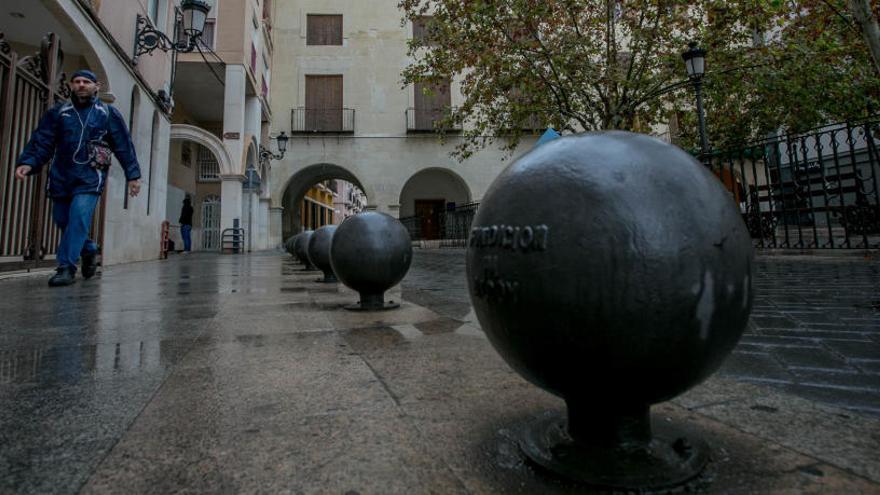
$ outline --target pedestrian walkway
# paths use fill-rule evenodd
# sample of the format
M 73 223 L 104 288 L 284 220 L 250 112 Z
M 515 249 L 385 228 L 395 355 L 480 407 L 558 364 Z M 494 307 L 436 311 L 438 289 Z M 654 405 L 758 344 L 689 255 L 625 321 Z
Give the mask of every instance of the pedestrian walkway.
M 277 253 L 231 256 L 199 254 L 164 261 L 111 266 L 98 278 L 61 289 L 49 289 L 43 276 L 0 280 L 0 493 L 240 492 L 365 494 L 410 493 L 583 493 L 531 470 L 515 443 L 524 424 L 548 411 L 562 411 L 563 402 L 524 381 L 501 360 L 481 331 L 468 303 L 461 250 L 417 250 L 410 274 L 387 298 L 403 301 L 400 311 L 352 314 L 341 307 L 357 300 L 357 294 L 341 286 L 316 283 L 317 272 L 306 273 L 287 256 Z M 684 395 L 654 408 L 654 421 L 675 421 L 704 438 L 714 448 L 711 466 L 689 489 L 712 493 L 880 493 L 880 407 L 878 403 L 880 316 L 877 309 L 880 263 L 859 258 L 770 258 L 759 260 L 755 312 L 747 335 L 720 373 Z

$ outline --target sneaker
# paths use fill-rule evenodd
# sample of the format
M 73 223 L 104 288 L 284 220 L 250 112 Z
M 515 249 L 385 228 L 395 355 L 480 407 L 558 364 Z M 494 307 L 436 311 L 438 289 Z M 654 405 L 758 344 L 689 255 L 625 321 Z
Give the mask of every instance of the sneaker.
M 76 270 L 72 267 L 60 267 L 56 269 L 56 274 L 50 278 L 48 284 L 53 287 L 70 285 L 75 283 L 75 276 Z
M 89 279 L 95 275 L 97 270 L 97 252 L 93 253 L 82 254 L 82 275 L 85 279 Z

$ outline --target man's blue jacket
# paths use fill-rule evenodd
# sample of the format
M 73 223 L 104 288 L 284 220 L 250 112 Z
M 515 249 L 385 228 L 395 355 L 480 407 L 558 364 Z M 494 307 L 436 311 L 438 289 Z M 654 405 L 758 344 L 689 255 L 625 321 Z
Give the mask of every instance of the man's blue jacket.
M 101 194 L 108 170 L 92 167 L 89 142 L 99 143 L 111 149 L 123 167 L 127 181 L 142 177 L 132 141 L 122 116 L 116 108 L 93 98 L 92 103 L 79 108 L 68 102 L 59 103 L 46 112 L 18 160 L 18 165 L 28 165 L 32 167 L 30 175 L 38 173 L 43 165 L 52 157 L 48 187 L 50 198 L 63 198 L 84 193 Z

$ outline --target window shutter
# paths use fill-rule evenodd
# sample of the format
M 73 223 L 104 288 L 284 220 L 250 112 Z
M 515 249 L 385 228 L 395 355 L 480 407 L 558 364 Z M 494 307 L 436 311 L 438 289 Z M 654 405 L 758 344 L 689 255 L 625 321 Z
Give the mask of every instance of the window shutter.
M 307 45 L 342 45 L 342 15 L 325 15 L 309 14 L 307 17 Z

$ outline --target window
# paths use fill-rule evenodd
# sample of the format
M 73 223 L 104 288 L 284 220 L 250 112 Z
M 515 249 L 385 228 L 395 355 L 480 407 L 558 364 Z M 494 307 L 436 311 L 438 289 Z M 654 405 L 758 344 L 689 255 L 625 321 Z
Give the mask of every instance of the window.
M 129 120 L 129 132 L 136 150 L 137 146 L 136 142 L 137 138 L 137 116 L 139 108 L 140 92 L 137 85 L 132 88 Z M 127 210 L 129 203 L 129 196 L 127 190 L 123 192 L 123 208 Z
M 220 179 L 220 174 L 219 165 L 216 158 L 210 150 L 200 145 L 199 146 L 197 158 L 200 181 L 215 181 Z
M 307 45 L 342 45 L 342 15 L 319 15 L 309 14 L 307 17 Z
M 451 107 L 451 100 L 450 81 L 447 79 L 441 82 L 433 84 L 427 83 L 416 83 L 415 88 L 415 129 L 430 130 L 434 128 L 434 123 L 444 117 L 444 113 Z
M 430 38 L 432 34 L 431 22 L 432 18 L 431 16 L 420 16 L 413 20 L 413 39 L 422 41 L 425 45 L 432 45 Z
M 205 20 L 205 25 L 199 39 L 199 46 L 206 49 L 213 50 L 214 48 L 216 24 L 216 18 L 210 18 Z M 189 41 L 188 35 L 185 34 L 183 21 L 177 23 L 175 31 L 176 33 L 176 40 L 179 46 L 186 47 Z
M 191 157 L 191 153 L 190 142 L 184 141 L 181 145 L 181 156 L 180 160 L 182 165 L 188 168 L 192 168 Z
M 213 49 L 214 47 L 216 19 L 207 19 L 205 24 L 204 29 L 200 37 L 200 45 L 204 48 Z
M 147 13 L 150 20 L 155 27 L 158 23 L 159 5 L 159 0 L 149 0 Z
M 158 110 L 154 111 L 151 135 L 151 148 L 147 181 L 147 215 L 150 215 L 151 209 L 151 201 L 152 195 L 154 170 L 160 155 L 158 154 L 160 143 L 159 135 L 161 121 Z
M 305 124 L 307 130 L 316 131 L 343 131 L 343 77 L 339 75 L 307 75 L 305 89 Z

